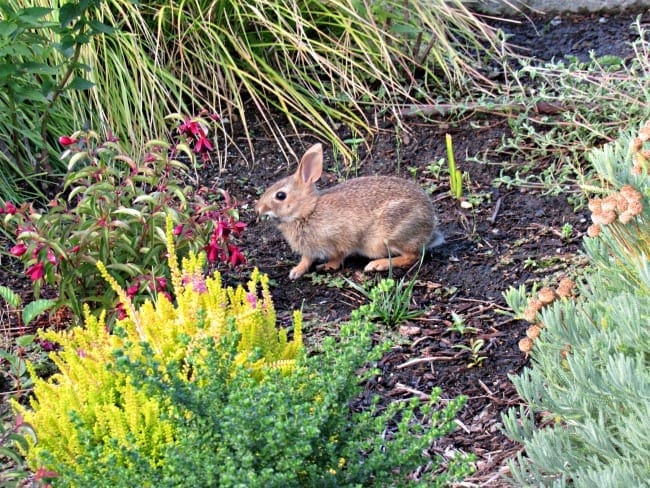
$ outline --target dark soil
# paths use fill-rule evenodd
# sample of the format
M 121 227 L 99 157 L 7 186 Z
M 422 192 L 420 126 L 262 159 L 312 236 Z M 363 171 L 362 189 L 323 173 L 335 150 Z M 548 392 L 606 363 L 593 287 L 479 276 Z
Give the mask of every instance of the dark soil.
M 389 401 L 427 395 L 435 387 L 442 387 L 444 399 L 464 395 L 469 398 L 458 418 L 458 430 L 436 443 L 431 452 L 448 457 L 458 451 L 476 454 L 476 473 L 462 486 L 501 486 L 500 474 L 507 471 L 506 460 L 514 456 L 521 448 L 501 433 L 501 413 L 521 402 L 508 376 L 519 373 L 528 361 L 517 345 L 529 324 L 500 313 L 506 308 L 502 293 L 510 287 L 541 280 L 556 283 L 576 260 L 588 222 L 586 212 L 575 212 L 565 197 L 547 197 L 535 191 L 497 189 L 492 184 L 502 166 L 467 161 L 468 157 L 498 147 L 502 138 L 509 135 L 508 123 L 503 117 L 481 115 L 459 122 L 441 121 L 425 123 L 411 119 L 407 133 L 397 132 L 389 120 L 382 121 L 383 129 L 372 141 L 368 150 L 361 149 L 362 162 L 357 174 L 398 174 L 412 179 L 411 167 L 422 187 L 431 190 L 447 243 L 425 257 L 420 270 L 395 270 L 395 276 L 417 279 L 412 300 L 413 308 L 425 311 L 421 317 L 391 331 L 381 326 L 376 339 L 394 338 L 395 344 L 380 362 L 381 377 L 365 388 Z M 224 174 L 208 170 L 203 175 L 203 186 L 225 188 L 241 205 L 241 219 L 249 223 L 241 243 L 250 267 L 257 266 L 272 277 L 274 302 L 282 325 L 290 323 L 292 310 L 300 308 L 304 311 L 306 340 L 312 344 L 325 335 L 336 333 L 336 324 L 347 319 L 353 309 L 364 303 L 364 297 L 347 286 L 336 288 L 337 278 L 344 276 L 361 284 L 376 277 L 362 274 L 365 259 L 348 259 L 342 272 L 290 281 L 287 273 L 298 260 L 270 221 L 257 221 L 253 208 L 256 197 L 273 181 L 293 171 L 296 161 L 287 161 L 272 139 L 261 135 L 254 140 L 256 165 L 252 166 L 242 159 L 233 158 Z M 541 17 L 497 24 L 509 33 L 518 51 L 541 61 L 570 54 L 585 60 L 592 49 L 598 55 L 612 54 L 627 58 L 631 52 L 628 43 L 637 37 L 630 26 L 638 13 L 621 13 L 612 15 Z M 472 192 L 464 191 L 473 207 L 465 209 L 449 195 L 449 184 L 444 169 L 438 178 L 426 168 L 445 156 L 444 137 L 448 132 L 452 137 L 459 168 L 469 174 Z M 0 282 L 26 294 L 30 285 L 4 259 L 0 271 Z M 327 187 L 351 175 L 333 159 L 326 147 L 326 174 L 321 184 Z M 458 347 L 479 339 L 485 341 L 480 353 L 485 359 L 473 368 L 470 352 Z M 454 313 L 477 330 L 461 334 L 449 331 Z M 296 141 L 295 152 L 299 155 L 317 139 L 308 136 Z M 569 223 L 573 229 L 569 238 L 562 238 L 562 227 Z M 261 125 L 252 129 L 264 135 Z M 247 147 L 242 136 L 242 152 Z

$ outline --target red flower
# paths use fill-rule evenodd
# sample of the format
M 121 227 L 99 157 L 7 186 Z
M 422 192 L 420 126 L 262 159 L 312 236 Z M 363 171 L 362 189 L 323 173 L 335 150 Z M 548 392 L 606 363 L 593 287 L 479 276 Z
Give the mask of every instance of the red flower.
M 77 142 L 77 140 L 71 137 L 67 136 L 60 136 L 59 139 L 59 143 L 64 146 L 68 146 Z
M 207 138 L 203 132 L 199 136 L 199 137 L 194 148 L 195 153 L 206 153 L 212 150 L 213 148 L 212 144 L 208 138 Z
M 28 248 L 24 243 L 18 243 L 10 249 L 9 253 L 15 256 L 18 257 L 24 255 Z
M 182 134 L 189 137 L 193 137 L 197 135 L 204 135 L 203 130 L 199 122 L 191 120 L 189 117 L 185 117 L 184 122 L 179 126 L 178 131 Z
M 77 252 L 80 250 L 80 245 L 76 245 L 70 249 L 70 252 L 76 253 Z
M 44 264 L 40 261 L 30 267 L 24 272 L 29 276 L 32 281 L 36 281 L 40 279 L 44 276 Z
M 221 220 L 219 220 L 213 234 L 213 238 L 220 238 L 227 239 L 231 231 L 229 223 Z
M 248 225 L 245 223 L 240 221 L 236 221 L 233 225 L 232 223 L 230 227 L 235 236 L 239 237 L 242 233 L 246 227 Z
M 228 261 L 230 265 L 234 267 L 245 263 L 246 259 L 237 246 L 230 244 L 228 246 L 229 257 Z
M 157 291 L 162 291 L 166 289 L 167 287 L 167 279 L 164 277 L 159 277 L 155 279 L 156 281 L 156 287 Z
M 58 475 L 56 472 L 48 470 L 44 467 L 40 467 L 36 472 L 34 475 L 34 479 L 37 480 L 42 480 L 42 479 L 58 477 Z
M 17 208 L 13 203 L 9 202 L 8 201 L 5 205 L 4 211 L 8 214 L 10 215 L 14 215 L 16 213 L 17 209 Z
M 126 292 L 128 297 L 132 298 L 138 293 L 139 289 L 139 284 L 135 284 L 127 288 Z

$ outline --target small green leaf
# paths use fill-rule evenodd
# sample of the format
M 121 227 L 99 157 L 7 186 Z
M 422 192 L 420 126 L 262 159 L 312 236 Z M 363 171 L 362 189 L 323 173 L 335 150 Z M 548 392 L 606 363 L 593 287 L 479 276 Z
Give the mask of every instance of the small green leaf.
M 107 34 L 109 35 L 114 33 L 115 32 L 115 28 L 109 25 L 108 25 L 96 20 L 90 20 L 89 24 L 92 30 L 96 32 L 96 33 Z
M 18 28 L 18 27 L 15 22 L 3 20 L 4 21 L 0 21 L 0 36 L 4 37 L 8 37 L 14 33 Z
M 59 10 L 59 23 L 62 28 L 68 27 L 80 14 L 78 7 L 76 3 L 65 3 Z
M 80 77 L 75 77 L 66 87 L 66 89 L 83 90 L 87 90 L 92 88 L 96 85 L 90 81 Z
M 16 338 L 16 344 L 20 347 L 26 347 L 32 344 L 34 340 L 35 336 L 34 334 L 30 334 L 26 335 L 20 336 Z
M 23 322 L 25 325 L 29 324 L 32 320 L 42 313 L 52 308 L 56 305 L 56 301 L 49 299 L 38 299 L 28 304 L 24 307 L 22 315 L 23 317 Z
M 20 296 L 8 287 L 4 286 L 0 286 L 0 296 L 12 307 L 16 309 L 20 308 L 22 301 Z

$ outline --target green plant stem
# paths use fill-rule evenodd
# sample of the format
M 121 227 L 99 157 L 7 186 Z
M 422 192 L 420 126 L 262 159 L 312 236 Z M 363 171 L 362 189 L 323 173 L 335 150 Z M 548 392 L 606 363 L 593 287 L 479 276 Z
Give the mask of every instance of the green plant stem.
M 44 169 L 49 174 L 51 171 L 51 166 L 49 163 L 48 147 L 46 142 L 47 136 L 47 128 L 52 108 L 64 90 L 74 72 L 74 70 L 81 53 L 82 43 L 76 43 L 74 52 L 67 69 L 60 82 L 56 87 L 49 102 L 42 115 L 40 120 L 41 130 L 42 148 L 40 157 L 37 162 L 35 169 L 37 173 Z

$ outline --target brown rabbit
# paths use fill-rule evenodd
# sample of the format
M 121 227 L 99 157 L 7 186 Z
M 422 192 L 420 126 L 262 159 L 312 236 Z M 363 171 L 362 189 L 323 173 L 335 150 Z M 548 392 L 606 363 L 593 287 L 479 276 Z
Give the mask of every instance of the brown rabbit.
M 290 279 L 297 279 L 307 272 L 315 260 L 327 260 L 319 269 L 334 270 L 340 267 L 347 256 L 361 255 L 373 259 L 365 266 L 365 271 L 382 271 L 392 267 L 407 267 L 418 260 L 425 247 L 430 248 L 445 242 L 438 230 L 433 205 L 425 192 L 412 182 L 397 177 L 375 176 L 355 178 L 320 192 L 315 185 L 322 172 L 323 153 L 321 144 L 316 144 L 307 150 L 300 162 L 296 173 L 281 180 L 269 187 L 256 204 L 256 212 L 261 215 L 267 215 L 277 220 L 277 226 L 293 250 L 301 255 L 301 261 L 289 272 Z

